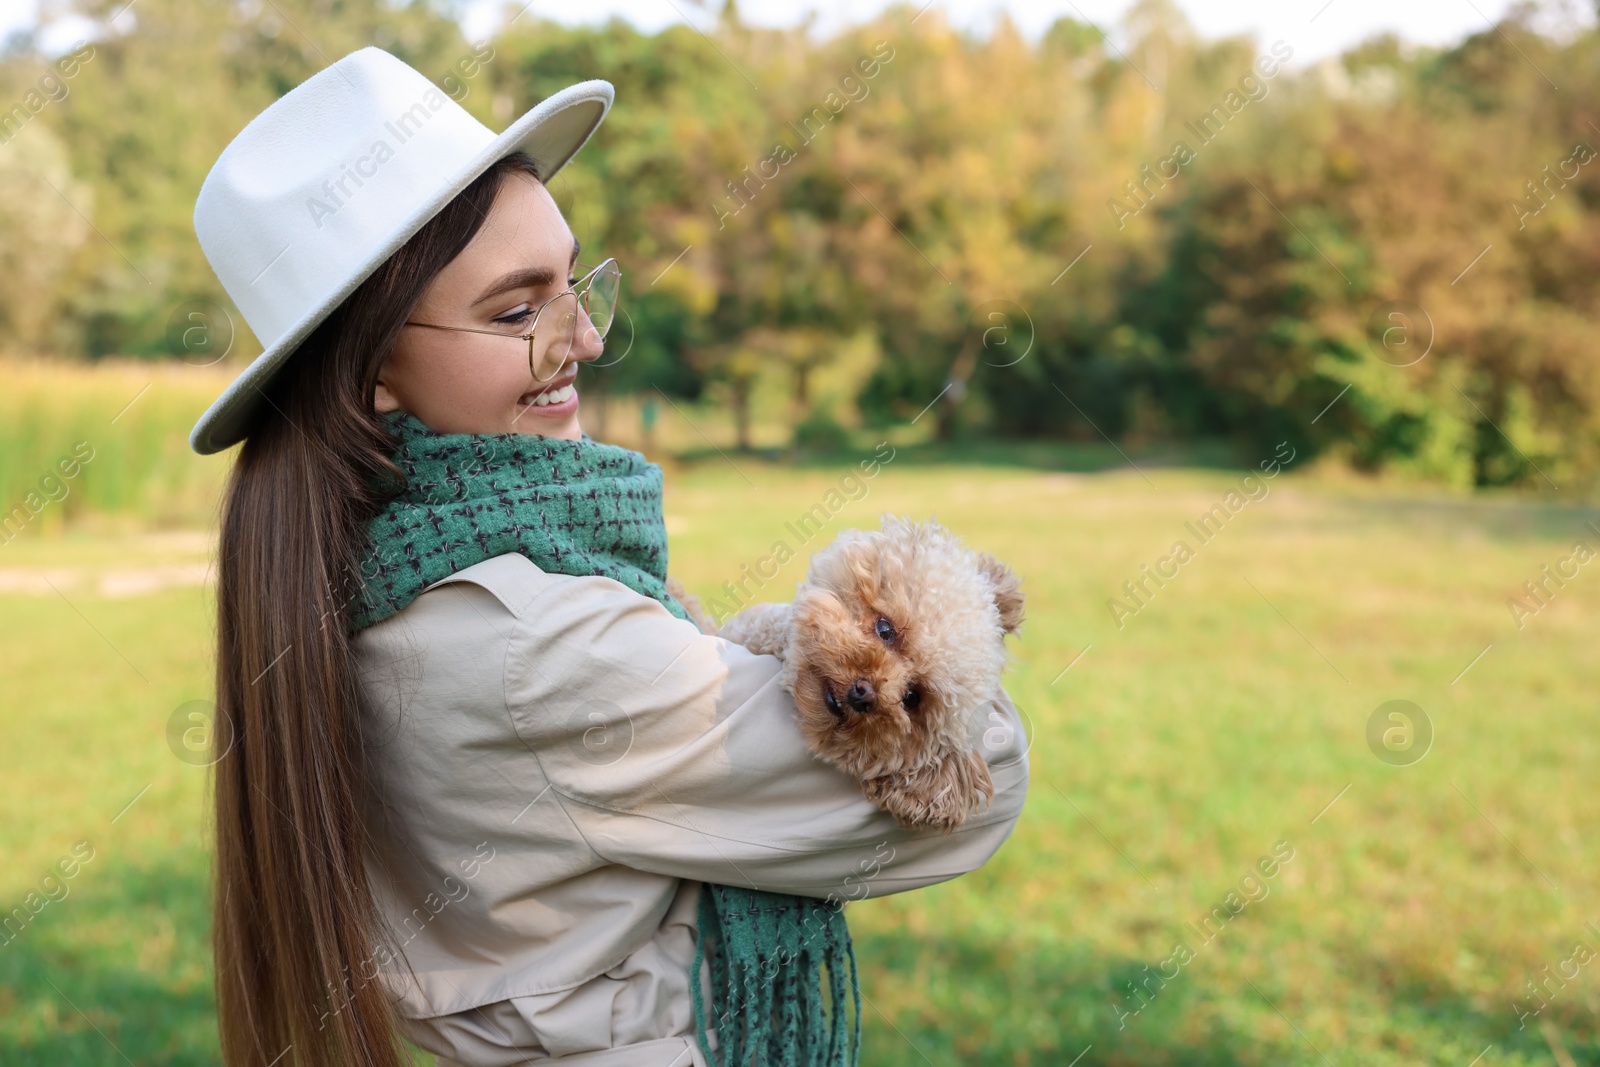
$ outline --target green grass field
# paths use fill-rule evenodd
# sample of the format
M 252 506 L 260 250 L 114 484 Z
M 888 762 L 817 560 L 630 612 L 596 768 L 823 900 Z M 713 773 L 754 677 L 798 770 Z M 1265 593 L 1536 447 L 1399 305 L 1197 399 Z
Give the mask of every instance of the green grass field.
M 1006 687 L 1031 722 L 1031 797 L 1013 836 L 988 867 L 934 888 L 850 905 L 863 979 L 864 1064 L 1188 1064 L 1600 1064 L 1600 972 L 1574 946 L 1600 952 L 1600 869 L 1600 742 L 1596 735 L 1600 561 L 1586 565 L 1519 629 L 1505 602 L 1583 538 L 1600 547 L 1581 510 L 1498 499 L 1468 499 L 1286 471 L 1203 545 L 1185 527 L 1237 486 L 1242 472 L 1161 465 L 1102 470 L 1097 450 L 1033 450 L 1020 465 L 996 449 L 964 461 L 905 449 L 872 478 L 850 483 L 845 460 L 788 467 L 718 454 L 668 472 L 672 571 L 707 600 L 782 537 L 800 553 L 759 596 L 786 600 L 822 538 L 893 512 L 938 519 L 1022 573 L 1029 614 Z M 0 549 L 0 677 L 4 677 L 0 902 L 14 908 L 77 842 L 89 841 L 93 858 L 0 954 L 0 1062 L 8 1064 L 196 1064 L 217 1062 L 208 970 L 204 772 L 174 758 L 165 734 L 174 708 L 209 695 L 211 608 L 204 533 L 133 533 L 89 523 L 22 537 Z M 1400 767 L 1378 759 L 1365 738 L 1370 715 L 1392 698 L 1419 704 L 1436 734 L 1425 759 Z M 1119 627 L 1106 603 L 1183 538 L 1195 553 Z M 826 533 L 803 545 L 784 526 L 817 503 L 834 512 Z M 1293 858 L 1251 878 L 1275 846 Z

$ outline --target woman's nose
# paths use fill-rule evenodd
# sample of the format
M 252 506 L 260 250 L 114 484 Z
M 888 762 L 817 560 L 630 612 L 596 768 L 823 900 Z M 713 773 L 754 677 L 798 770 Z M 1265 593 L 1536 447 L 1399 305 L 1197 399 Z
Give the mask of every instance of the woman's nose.
M 579 307 L 570 359 L 579 360 L 594 360 L 604 352 L 604 340 L 589 316 L 586 308 Z

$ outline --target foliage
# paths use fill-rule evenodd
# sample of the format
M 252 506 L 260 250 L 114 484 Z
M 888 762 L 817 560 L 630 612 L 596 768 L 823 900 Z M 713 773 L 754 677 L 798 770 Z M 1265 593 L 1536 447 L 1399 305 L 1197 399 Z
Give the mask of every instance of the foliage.
M 0 58 L 0 90 L 9 101 L 44 101 L 0 153 L 0 262 L 22 282 L 0 297 L 0 346 L 71 358 L 171 356 L 170 318 L 191 299 L 226 301 L 195 243 L 190 218 L 199 183 L 228 140 L 272 99 L 356 46 L 379 43 L 437 80 L 492 129 L 571 81 L 604 76 L 618 87 L 612 116 L 551 189 L 586 248 L 622 261 L 629 322 L 608 392 L 724 399 L 747 446 L 753 399 L 765 388 L 792 393 L 791 430 L 812 415 L 806 378 L 859 359 L 847 338 L 871 337 L 877 354 L 842 405 L 873 426 L 908 421 L 938 402 L 933 432 L 1132 441 L 1226 436 L 1253 453 L 1282 439 L 1364 470 L 1394 469 L 1452 484 L 1582 492 L 1600 481 L 1600 372 L 1583 342 L 1600 309 L 1600 167 L 1590 165 L 1600 133 L 1600 33 L 1543 33 L 1529 4 L 1449 49 L 1414 49 L 1380 36 L 1331 61 L 1285 68 L 1297 42 L 1199 38 L 1169 0 L 1143 0 L 1127 15 L 1122 49 L 1091 26 L 1064 17 L 1031 44 L 1003 16 L 985 37 L 953 31 L 936 11 L 903 5 L 829 38 L 744 24 L 730 3 L 707 33 L 685 24 L 647 35 L 622 22 L 565 28 L 526 10 L 495 36 L 481 66 L 444 2 L 284 0 L 263 5 L 147 0 L 105 30 L 59 100 L 33 92 L 52 68 L 25 34 Z M 986 348 L 997 307 L 1029 338 L 1025 359 L 998 359 Z M 106 19 L 121 2 L 59 0 L 48 13 Z M 1405 367 L 1384 346 L 1398 325 L 1426 355 Z M 254 353 L 241 321 L 233 366 Z

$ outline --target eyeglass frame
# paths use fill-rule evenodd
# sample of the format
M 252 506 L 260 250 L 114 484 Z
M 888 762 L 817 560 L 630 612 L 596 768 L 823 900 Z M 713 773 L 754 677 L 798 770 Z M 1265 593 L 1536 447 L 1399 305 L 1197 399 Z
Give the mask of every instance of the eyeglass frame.
M 576 282 L 540 305 L 535 314 L 527 334 L 510 334 L 498 331 L 423 323 L 408 320 L 403 324 L 459 332 L 468 332 L 527 341 L 529 371 L 534 380 L 542 383 L 550 381 L 560 374 L 568 360 L 564 357 L 557 369 L 549 378 L 541 379 L 534 372 L 533 359 L 535 338 L 539 321 L 545 308 L 570 292 L 574 294 L 587 316 L 587 307 L 582 303 L 594 279 L 607 264 L 615 266 L 620 295 L 621 269 L 614 256 L 608 257 L 586 273 Z M 612 327 L 609 321 L 598 336 L 602 340 Z

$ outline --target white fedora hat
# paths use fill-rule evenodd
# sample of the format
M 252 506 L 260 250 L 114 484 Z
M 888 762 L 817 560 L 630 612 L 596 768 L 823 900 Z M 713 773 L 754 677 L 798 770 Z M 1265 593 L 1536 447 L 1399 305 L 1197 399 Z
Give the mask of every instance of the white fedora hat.
M 419 72 L 381 48 L 363 47 L 318 72 L 259 113 L 226 147 L 206 177 L 196 201 L 193 225 L 205 256 L 264 350 L 217 399 L 192 428 L 189 445 L 200 454 L 217 452 L 244 438 L 267 383 L 301 342 L 402 244 L 494 162 L 520 148 L 536 159 L 547 181 L 583 146 L 611 108 L 615 87 L 605 79 L 581 81 L 547 97 L 497 136 Z

